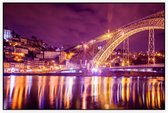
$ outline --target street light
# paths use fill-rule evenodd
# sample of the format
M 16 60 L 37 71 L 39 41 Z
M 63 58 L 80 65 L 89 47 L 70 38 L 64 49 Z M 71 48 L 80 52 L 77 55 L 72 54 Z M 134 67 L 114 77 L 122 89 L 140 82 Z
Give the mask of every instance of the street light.
M 83 44 L 84 49 L 87 49 L 88 47 L 88 45 L 87 44 Z
M 107 33 L 107 37 L 110 38 L 110 30 L 108 29 Z

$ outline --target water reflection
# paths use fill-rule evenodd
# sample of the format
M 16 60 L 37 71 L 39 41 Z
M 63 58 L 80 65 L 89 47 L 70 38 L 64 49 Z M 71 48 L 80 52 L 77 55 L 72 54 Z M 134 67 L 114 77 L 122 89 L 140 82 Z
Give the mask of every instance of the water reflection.
M 10 75 L 12 76 L 4 76 L 4 109 L 164 109 L 165 104 L 164 77 L 115 77 L 117 76 L 109 77 L 101 77 L 95 76 L 89 77 L 67 76 L 16 76 Z

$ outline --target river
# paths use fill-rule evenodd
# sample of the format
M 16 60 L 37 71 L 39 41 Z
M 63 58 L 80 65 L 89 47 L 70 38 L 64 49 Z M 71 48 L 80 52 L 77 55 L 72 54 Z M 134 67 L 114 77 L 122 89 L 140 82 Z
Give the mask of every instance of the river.
M 118 109 L 116 110 L 123 109 L 165 109 L 165 80 L 164 76 L 121 76 L 113 76 L 115 75 L 107 76 L 61 76 L 45 75 L 41 76 L 36 75 L 22 76 L 11 75 L 9 76 L 4 76 L 3 79 L 3 108 L 6 109 L 79 109 L 77 110 L 84 109 Z

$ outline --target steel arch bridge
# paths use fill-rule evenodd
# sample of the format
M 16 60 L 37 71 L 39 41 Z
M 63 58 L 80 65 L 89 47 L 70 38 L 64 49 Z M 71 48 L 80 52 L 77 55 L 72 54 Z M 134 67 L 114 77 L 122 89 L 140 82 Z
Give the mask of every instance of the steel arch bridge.
M 125 40 L 131 36 L 135 34 L 146 30 L 155 29 L 164 29 L 165 18 L 164 15 L 164 11 L 162 11 L 157 13 L 156 13 L 146 17 L 133 22 L 126 25 L 111 32 L 107 34 L 107 33 L 102 35 L 95 40 L 94 40 L 96 44 L 96 42 L 100 42 L 106 40 L 107 42 L 103 47 L 94 57 L 90 62 L 93 66 L 98 66 L 100 65 L 107 60 L 107 59 L 116 47 Z

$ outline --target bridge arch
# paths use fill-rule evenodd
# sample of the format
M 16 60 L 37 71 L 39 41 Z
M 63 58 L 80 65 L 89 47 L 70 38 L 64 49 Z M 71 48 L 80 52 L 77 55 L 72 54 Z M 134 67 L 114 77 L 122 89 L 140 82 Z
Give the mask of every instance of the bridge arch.
M 157 17 L 153 16 L 150 16 L 153 18 L 146 18 L 130 24 L 122 27 L 118 29 L 114 32 L 111 32 L 111 34 L 114 34 L 108 41 L 104 46 L 95 56 L 92 60 L 92 62 L 91 60 L 92 65 L 97 66 L 101 65 L 104 61 L 105 62 L 110 55 L 117 46 L 125 40 L 131 36 L 137 33 L 148 30 L 153 29 L 164 29 L 164 16 L 160 17 L 156 16 Z

